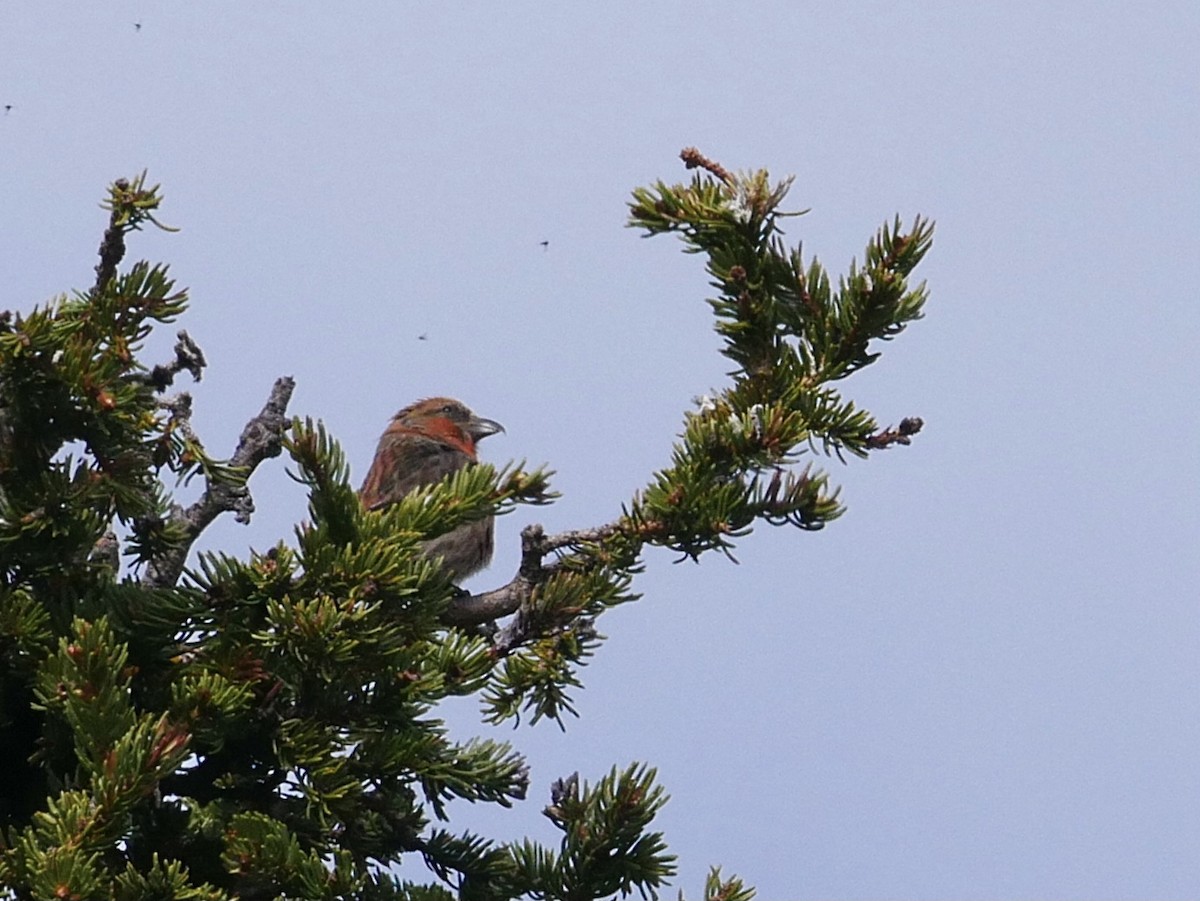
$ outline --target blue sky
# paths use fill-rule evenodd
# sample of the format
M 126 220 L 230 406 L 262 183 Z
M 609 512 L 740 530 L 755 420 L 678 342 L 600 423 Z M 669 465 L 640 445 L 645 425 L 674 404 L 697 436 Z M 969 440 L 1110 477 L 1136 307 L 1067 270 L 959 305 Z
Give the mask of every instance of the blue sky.
M 696 898 L 710 864 L 744 876 L 767 898 L 1193 898 L 1200 894 L 1200 520 L 1196 265 L 1200 257 L 1200 9 L 1193 4 L 1025 3 L 626 3 L 294 4 L 6 3 L 0 12 L 0 191 L 6 307 L 24 308 L 89 281 L 104 217 L 97 205 L 109 180 L 147 168 L 167 196 L 162 218 L 183 232 L 137 236 L 130 257 L 166 260 L 194 298 L 183 325 L 203 345 L 211 366 L 195 393 L 197 427 L 213 452 L 227 453 L 279 374 L 297 377 L 293 412 L 322 417 L 344 444 L 359 479 L 388 416 L 418 396 L 449 393 L 508 426 L 484 455 L 552 465 L 563 500 L 501 521 L 496 562 L 472 587 L 499 585 L 515 570 L 520 526 L 581 527 L 606 521 L 668 456 L 690 398 L 724 383 L 700 260 L 622 228 L 630 189 L 656 179 L 683 180 L 677 151 L 694 144 L 729 167 L 796 175 L 789 235 L 838 273 L 893 214 L 932 216 L 939 231 L 920 273 L 931 285 L 927 314 L 844 389 L 887 424 L 917 414 L 928 424 L 913 446 L 831 468 L 850 510 L 822 534 L 761 530 L 740 545 L 738 566 L 716 557 L 684 566 L 653 552 L 638 586 L 646 597 L 601 621 L 609 641 L 586 672 L 578 722 L 502 733 L 531 756 L 532 799 L 504 816 L 466 807 L 463 820 L 498 838 L 552 834 L 540 814 L 552 780 L 576 770 L 591 780 L 634 759 L 654 763 L 673 798 L 658 821 L 682 866 L 677 885 Z M 252 482 L 259 512 L 249 528 L 221 522 L 206 545 L 239 552 L 271 544 L 304 515 L 304 498 L 276 462 Z M 473 734 L 470 709 L 453 709 L 455 731 Z M 169 353 L 168 329 L 150 355 Z

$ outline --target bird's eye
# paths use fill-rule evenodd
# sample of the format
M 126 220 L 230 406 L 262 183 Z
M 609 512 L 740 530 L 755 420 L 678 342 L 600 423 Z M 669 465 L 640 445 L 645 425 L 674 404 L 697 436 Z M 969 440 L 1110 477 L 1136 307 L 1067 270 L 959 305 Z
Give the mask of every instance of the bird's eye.
M 451 404 L 447 404 L 441 408 L 440 412 L 447 415 L 452 415 L 455 411 L 455 407 Z

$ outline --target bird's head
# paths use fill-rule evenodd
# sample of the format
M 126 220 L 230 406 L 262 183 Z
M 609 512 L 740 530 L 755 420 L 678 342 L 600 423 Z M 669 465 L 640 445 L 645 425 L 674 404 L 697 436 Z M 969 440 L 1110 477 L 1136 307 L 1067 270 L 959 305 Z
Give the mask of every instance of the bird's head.
M 435 397 L 419 401 L 399 411 L 394 418 L 395 422 L 408 428 L 464 446 L 465 450 L 473 454 L 475 443 L 491 435 L 505 431 L 501 424 L 493 420 L 477 416 L 460 401 L 444 397 Z

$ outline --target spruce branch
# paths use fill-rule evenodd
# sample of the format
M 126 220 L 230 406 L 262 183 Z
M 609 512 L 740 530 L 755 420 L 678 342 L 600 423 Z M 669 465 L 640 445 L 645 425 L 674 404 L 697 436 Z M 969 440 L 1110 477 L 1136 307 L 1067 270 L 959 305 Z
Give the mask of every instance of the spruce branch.
M 139 230 L 143 222 L 148 221 L 165 231 L 178 231 L 157 221 L 152 214 L 161 203 L 158 184 L 148 188 L 145 185 L 147 172 L 143 172 L 131 181 L 123 178 L 115 180 L 109 190 L 109 197 L 102 203 L 102 207 L 110 211 L 110 223 L 104 234 L 99 250 L 100 262 L 95 266 L 96 278 L 91 294 L 93 298 L 98 297 L 116 276 L 117 268 L 125 253 L 125 236 L 132 231 Z
M 676 873 L 676 857 L 668 852 L 662 834 L 649 828 L 668 797 L 656 781 L 656 770 L 636 763 L 619 772 L 615 767 L 595 785 L 581 784 L 578 772 L 553 783 L 550 804 L 542 812 L 562 835 L 557 851 L 528 841 L 508 847 L 515 865 L 513 877 L 520 894 L 541 898 L 606 898 L 616 895 L 627 897 L 636 891 L 644 898 L 656 898 L 658 888 Z
M 229 481 L 207 476 L 205 490 L 200 498 L 186 509 L 173 503 L 169 518 L 170 524 L 179 527 L 185 537 L 184 541 L 168 548 L 149 562 L 143 583 L 149 587 L 170 587 L 178 580 L 191 547 L 206 527 L 222 512 L 234 512 L 238 523 L 247 524 L 255 508 L 247 486 L 248 479 L 260 463 L 281 453 L 284 432 L 288 424 L 286 410 L 295 386 L 292 377 L 281 377 L 276 381 L 262 410 L 243 429 L 236 449 L 229 461 L 229 468 L 238 473 L 238 479 Z
M 440 617 L 444 625 L 484 630 L 495 656 L 508 660 L 487 702 L 495 720 L 514 715 L 524 705 L 557 720 L 556 710 L 570 708 L 561 687 L 573 683 L 571 664 L 579 663 L 595 640 L 594 617 L 633 596 L 626 589 L 644 545 L 667 547 L 692 560 L 713 549 L 731 558 L 735 539 L 746 536 L 758 521 L 816 531 L 844 512 L 824 472 L 798 464 L 802 455 L 819 450 L 841 458 L 910 442 L 923 423 L 917 418 L 904 419 L 896 429 L 879 430 L 871 414 L 842 397 L 831 385 L 877 358 L 869 342 L 890 339 L 921 315 L 925 285 L 908 286 L 907 277 L 932 243 L 932 224 L 919 217 L 907 231 L 898 218 L 880 229 L 868 245 L 862 267 L 854 262 L 835 288 L 823 267 L 784 245 L 778 220 L 798 214 L 780 210 L 792 179 L 773 184 L 765 171 L 737 175 L 691 146 L 679 154 L 687 169 L 703 169 L 686 185 L 659 184 L 634 191 L 630 223 L 650 235 L 673 231 L 695 252 L 705 253 L 718 297 L 709 300 L 726 355 L 737 364 L 730 387 L 697 400 L 698 409 L 689 412 L 671 462 L 625 507 L 619 520 L 600 527 L 548 535 L 536 524 L 522 530 L 519 572 L 507 584 L 481 594 L 455 596 Z M 511 616 L 499 629 L 487 624 Z
M 552 499 L 547 471 L 476 464 L 381 509 L 366 510 L 351 486 L 345 456 L 318 422 L 285 419 L 294 383 L 281 377 L 227 463 L 210 458 L 192 427 L 190 395 L 162 396 L 182 371 L 200 379 L 205 355 L 182 331 L 171 361 L 149 369 L 137 357 L 152 328 L 180 316 L 188 301 L 161 266 L 140 262 L 119 273 L 128 232 L 153 219 L 159 195 L 140 178 L 113 184 L 94 288 L 15 320 L 0 313 L 0 599 L 0 758 L 15 763 L 0 788 L 0 881 L 25 897 L 384 898 L 452 901 L 446 887 L 394 881 L 389 869 L 416 853 L 461 899 L 654 897 L 675 866 L 652 822 L 665 797 L 648 768 L 637 764 L 588 786 L 576 775 L 555 782 L 545 814 L 562 834 L 560 845 L 508 844 L 431 827 L 466 801 L 508 806 L 529 791 L 529 767 L 509 745 L 488 740 L 453 741 L 436 708 L 450 697 L 477 696 L 488 721 L 565 719 L 581 668 L 599 645 L 598 616 L 627 601 L 646 546 L 668 547 L 686 560 L 730 549 L 759 524 L 818 529 L 842 513 L 837 492 L 806 454 L 858 456 L 911 441 L 923 423 L 914 417 L 886 429 L 837 390 L 840 380 L 877 359 L 877 346 L 920 317 L 926 292 L 907 278 L 931 243 L 929 222 L 885 224 L 841 280 L 785 243 L 778 225 L 790 180 L 772 182 L 765 171 L 738 174 L 688 147 L 689 183 L 638 188 L 630 205 L 631 223 L 650 235 L 671 231 L 705 259 L 714 295 L 707 301 L 732 368 L 729 385 L 695 400 L 664 466 L 602 526 L 548 534 L 537 524 L 522 530 L 520 566 L 509 584 L 473 597 L 457 591 L 426 542 L 461 525 Z M 259 464 L 285 449 L 310 495 L 309 517 L 295 538 L 246 559 L 203 553 L 186 587 L 177 584 L 194 540 L 223 511 L 245 523 L 255 508 L 246 483 Z M 114 518 L 132 527 L 142 578 L 118 580 Z M 704 901 L 751 901 L 752 889 L 712 871 Z M 204 494 L 188 508 L 169 502 L 165 473 L 182 481 L 203 475 Z M 85 447 L 78 458 L 56 456 L 75 441 Z

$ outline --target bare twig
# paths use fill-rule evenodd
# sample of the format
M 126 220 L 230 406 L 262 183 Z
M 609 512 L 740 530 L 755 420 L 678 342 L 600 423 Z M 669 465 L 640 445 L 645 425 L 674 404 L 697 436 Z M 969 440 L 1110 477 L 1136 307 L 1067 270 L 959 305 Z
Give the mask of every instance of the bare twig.
M 171 519 L 183 528 L 187 540 L 149 564 L 143 582 L 152 587 L 170 587 L 177 581 L 192 545 L 207 526 L 222 512 L 233 511 L 238 522 L 248 523 L 254 507 L 247 485 L 249 477 L 262 461 L 280 455 L 282 435 L 288 423 L 285 415 L 295 384 L 291 377 L 282 377 L 276 381 L 269 397 L 261 412 L 245 425 L 236 450 L 229 461 L 229 466 L 238 468 L 245 476 L 240 482 L 232 483 L 209 479 L 201 497 L 186 510 L 177 504 L 172 507 Z
M 158 401 L 159 406 L 170 412 L 172 426 L 186 441 L 199 447 L 204 447 L 191 426 L 192 404 L 192 396 L 186 392 L 181 392 L 177 394 Z
M 703 168 L 727 184 L 732 182 L 732 174 L 717 162 L 705 156 L 696 147 L 688 147 L 681 150 L 680 157 L 688 169 L 697 168 Z
M 95 266 L 96 279 L 92 292 L 93 297 L 99 295 L 116 275 L 117 267 L 125 253 L 124 230 L 118 223 L 121 214 L 118 206 L 114 205 L 109 225 L 104 234 L 99 250 L 100 262 Z M 126 179 L 119 179 L 113 184 L 117 189 L 123 191 L 131 187 Z
M 611 523 L 596 528 L 546 535 L 542 526 L 534 523 L 521 532 L 522 556 L 517 575 L 508 584 L 479 595 L 467 595 L 454 599 L 442 616 L 443 624 L 461 627 L 479 626 L 516 613 L 512 620 L 494 634 L 492 642 L 494 652 L 503 657 L 531 637 L 527 618 L 523 615 L 532 600 L 534 589 L 559 570 L 558 563 L 545 564 L 545 557 L 560 550 L 601 541 L 619 531 L 619 524 Z
M 871 435 L 866 442 L 867 447 L 873 449 L 884 449 L 896 444 L 907 445 L 911 444 L 911 436 L 917 434 L 924 425 L 923 420 L 918 417 L 904 418 L 896 429 L 887 429 Z
M 207 363 L 202 350 L 185 330 L 180 330 L 177 334 L 177 341 L 174 348 L 175 358 L 170 364 L 158 364 L 147 374 L 140 377 L 156 391 L 163 391 L 172 384 L 175 376 L 185 370 L 191 374 L 194 381 L 198 382 L 202 380 L 203 370 Z

